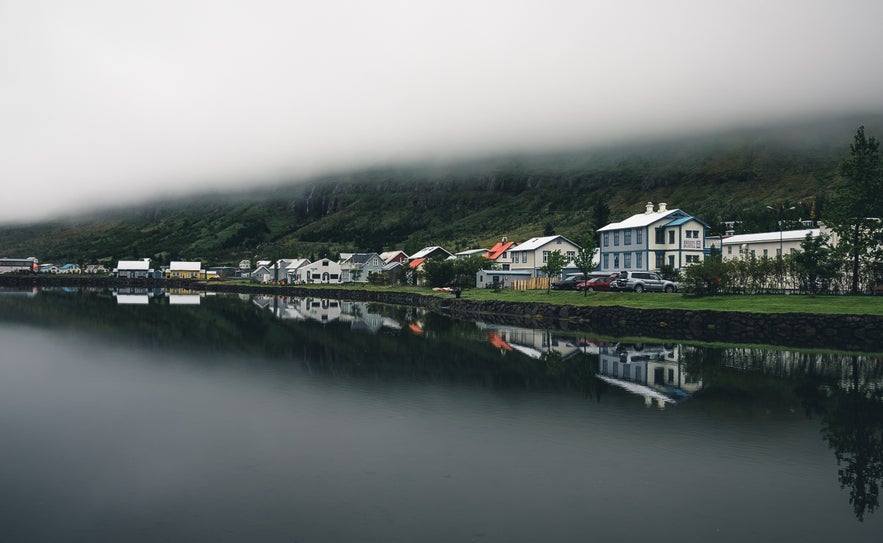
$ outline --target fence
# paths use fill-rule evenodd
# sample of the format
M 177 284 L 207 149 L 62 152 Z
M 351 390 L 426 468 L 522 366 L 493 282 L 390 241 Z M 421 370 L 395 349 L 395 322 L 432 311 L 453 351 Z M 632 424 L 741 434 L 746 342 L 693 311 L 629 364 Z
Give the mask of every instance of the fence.
M 512 281 L 512 290 L 545 290 L 550 288 L 551 277 L 538 277 L 525 280 Z

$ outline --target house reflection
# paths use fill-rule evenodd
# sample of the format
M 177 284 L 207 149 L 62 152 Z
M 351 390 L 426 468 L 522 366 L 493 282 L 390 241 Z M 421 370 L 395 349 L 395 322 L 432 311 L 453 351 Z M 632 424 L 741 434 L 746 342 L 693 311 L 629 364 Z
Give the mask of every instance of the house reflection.
M 577 339 L 561 335 L 554 334 L 552 330 L 542 329 L 533 329 L 509 326 L 497 325 L 481 322 L 476 322 L 478 328 L 486 332 L 487 340 L 501 351 L 503 355 L 509 352 L 516 351 L 535 359 L 540 359 L 544 353 L 554 352 L 560 354 L 563 360 L 583 350 Z
M 338 322 L 348 323 L 353 331 L 375 334 L 384 328 L 396 330 L 402 330 L 402 325 L 394 319 L 379 314 L 370 310 L 368 304 L 361 302 L 349 302 L 332 299 L 320 298 L 306 298 L 256 295 L 251 298 L 252 302 L 259 307 L 269 310 L 279 319 L 303 321 L 315 321 L 323 323 Z
M 194 291 L 187 289 L 169 289 L 166 293 L 170 305 L 199 305 L 204 294 L 198 291 Z
M 666 404 L 680 401 L 689 397 L 702 388 L 702 380 L 692 378 L 683 369 L 680 345 L 634 344 L 611 343 L 599 347 L 599 370 L 597 377 L 607 383 L 644 397 L 645 405 L 650 406 L 655 404 L 658 408 L 664 408 Z
M 118 305 L 145 305 L 149 303 L 150 298 L 156 294 L 155 289 L 139 288 L 122 288 L 113 291 L 113 294 L 116 299 Z M 160 294 L 163 292 L 159 289 Z

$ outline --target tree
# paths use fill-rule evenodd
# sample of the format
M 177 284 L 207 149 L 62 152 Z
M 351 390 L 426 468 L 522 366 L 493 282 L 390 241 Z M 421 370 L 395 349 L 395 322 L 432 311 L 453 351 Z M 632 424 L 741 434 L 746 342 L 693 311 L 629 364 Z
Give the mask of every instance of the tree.
M 442 287 L 451 286 L 454 279 L 454 265 L 452 260 L 442 259 L 430 259 L 424 263 L 424 272 L 426 275 L 427 283 L 432 287 Z
M 559 250 L 556 250 L 549 253 L 546 259 L 546 263 L 539 269 L 550 278 L 559 276 L 567 262 L 566 256 Z M 551 280 L 550 282 L 546 292 L 550 291 L 551 285 Z
M 842 181 L 836 197 L 832 201 L 827 223 L 838 236 L 837 252 L 848 260 L 850 267 L 851 285 L 850 292 L 858 295 L 861 276 L 862 267 L 871 268 L 882 258 L 880 247 L 883 242 L 883 228 L 881 228 L 880 216 L 883 209 L 883 161 L 880 154 L 879 141 L 874 137 L 866 137 L 864 126 L 860 126 L 850 147 L 850 155 L 841 163 L 840 170 Z
M 812 234 L 808 234 L 801 244 L 802 251 L 795 253 L 793 257 L 795 270 L 801 290 L 805 290 L 811 294 L 828 291 L 830 283 L 837 274 L 837 263 L 832 257 L 832 250 L 828 244 L 829 236 L 823 235 L 813 238 Z
M 575 265 L 583 275 L 583 280 L 588 280 L 588 274 L 594 269 L 593 256 L 595 248 L 595 237 L 593 233 L 584 237 L 580 242 L 580 248 L 574 260 Z M 584 291 L 584 296 L 586 296 L 588 291 L 586 288 Z
M 463 258 L 459 258 L 453 261 L 453 271 L 454 273 L 453 286 L 462 288 L 466 288 L 474 286 L 476 281 L 476 274 L 480 271 L 491 267 L 489 261 L 480 255 L 473 255 Z

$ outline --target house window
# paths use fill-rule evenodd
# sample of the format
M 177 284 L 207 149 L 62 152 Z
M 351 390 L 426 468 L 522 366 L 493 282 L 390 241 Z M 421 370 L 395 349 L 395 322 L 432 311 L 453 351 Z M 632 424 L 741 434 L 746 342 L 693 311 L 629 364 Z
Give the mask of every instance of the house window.
M 620 257 L 619 253 L 615 253 L 613 254 L 614 260 L 614 268 L 618 269 L 620 266 Z
M 613 242 L 614 246 L 618 246 L 619 244 L 619 233 L 618 231 L 614 231 L 613 234 Z
M 561 238 L 559 238 L 556 240 L 556 244 L 561 244 L 562 242 Z
M 663 266 L 664 262 L 664 253 L 662 252 L 656 252 L 656 268 L 660 268 Z
M 566 251 L 566 255 L 568 259 L 572 259 L 575 258 L 576 254 L 576 252 L 574 251 Z
M 609 232 L 604 232 L 603 235 L 603 246 L 607 247 L 608 245 L 609 247 Z
M 733 249 L 732 245 L 729 245 L 727 248 L 727 253 L 728 255 L 732 255 L 732 249 Z
M 339 275 L 337 274 L 330 274 L 330 278 L 333 280 L 337 280 L 339 277 Z
M 675 267 L 675 256 L 673 255 L 669 255 L 668 258 L 669 262 L 669 266 L 673 268 Z
M 642 244 L 643 242 L 643 230 L 639 229 L 638 228 L 635 232 L 636 236 L 636 244 Z
M 670 230 L 669 233 L 669 244 L 671 245 L 675 243 L 675 232 L 674 230 Z
M 640 382 L 641 380 L 641 368 L 637 366 L 635 368 L 635 381 Z
M 631 243 L 631 230 L 625 230 L 623 233 L 623 244 L 626 245 L 630 245 Z
M 635 264 L 636 268 L 641 268 L 643 267 L 642 258 L 642 253 L 636 251 L 635 256 Z
M 698 255 L 686 255 L 685 258 L 686 263 L 689 264 L 694 263 L 698 263 L 699 259 Z
M 782 249 L 777 247 L 776 252 L 777 257 L 781 257 L 782 255 Z
M 527 263 L 527 252 L 522 252 L 522 263 Z
M 602 268 L 607 269 L 609 269 L 609 254 L 605 253 L 602 258 L 603 262 L 602 264 Z
M 542 258 L 543 263 L 547 263 L 548 261 L 549 251 L 543 251 Z
M 768 249 L 764 249 L 763 252 L 763 257 L 766 258 L 768 257 Z
M 324 266 L 328 266 L 328 262 L 330 261 L 324 260 L 323 260 L 321 265 Z
M 631 253 L 624 253 L 624 267 L 627 268 L 631 268 Z
M 665 242 L 665 230 L 661 227 L 656 229 L 656 234 L 655 236 L 656 240 L 655 240 L 657 244 L 664 244 Z

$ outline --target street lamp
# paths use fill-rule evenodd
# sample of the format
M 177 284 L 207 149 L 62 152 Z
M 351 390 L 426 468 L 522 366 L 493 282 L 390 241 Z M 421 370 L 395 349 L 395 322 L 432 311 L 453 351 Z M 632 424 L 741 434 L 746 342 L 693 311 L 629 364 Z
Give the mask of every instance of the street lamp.
M 777 213 L 777 219 L 778 227 L 780 234 L 780 245 L 778 253 L 778 257 L 782 259 L 783 253 L 783 235 L 782 222 L 785 212 L 796 209 L 796 206 L 792 206 L 788 208 L 786 208 L 782 205 L 775 208 L 771 206 L 767 205 L 766 208 L 771 210 Z

